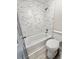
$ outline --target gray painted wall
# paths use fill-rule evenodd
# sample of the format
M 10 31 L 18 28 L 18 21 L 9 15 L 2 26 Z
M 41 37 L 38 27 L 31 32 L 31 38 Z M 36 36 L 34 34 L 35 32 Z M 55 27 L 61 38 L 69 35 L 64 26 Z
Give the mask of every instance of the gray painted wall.
M 58 31 L 62 31 L 62 0 L 56 0 L 55 11 L 54 24 L 54 30 Z

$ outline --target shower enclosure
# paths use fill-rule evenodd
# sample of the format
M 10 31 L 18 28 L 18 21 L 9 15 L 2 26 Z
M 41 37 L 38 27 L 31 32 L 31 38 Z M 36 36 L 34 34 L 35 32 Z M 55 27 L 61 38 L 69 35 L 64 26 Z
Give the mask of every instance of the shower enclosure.
M 52 32 L 53 34 L 53 23 L 54 15 L 55 1 L 53 0 L 18 0 L 17 8 L 18 6 L 17 10 L 18 14 L 18 21 L 19 23 L 17 24 L 21 25 L 18 27 L 20 28 L 19 32 L 21 32 L 21 36 L 19 37 L 21 37 L 23 41 L 22 40 L 24 50 L 22 51 L 26 51 L 23 53 L 25 54 L 25 58 L 28 59 L 26 58 L 33 59 L 46 59 L 46 52 L 45 43 L 47 39 L 52 37 L 53 36 Z

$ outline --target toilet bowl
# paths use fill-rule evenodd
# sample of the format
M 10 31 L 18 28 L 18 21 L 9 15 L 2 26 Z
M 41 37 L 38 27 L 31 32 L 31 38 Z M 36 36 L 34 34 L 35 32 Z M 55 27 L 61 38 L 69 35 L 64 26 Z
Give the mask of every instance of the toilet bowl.
M 47 53 L 47 57 L 50 59 L 52 59 L 56 56 L 58 48 L 59 48 L 59 41 L 58 41 L 54 39 L 49 39 L 46 43 Z

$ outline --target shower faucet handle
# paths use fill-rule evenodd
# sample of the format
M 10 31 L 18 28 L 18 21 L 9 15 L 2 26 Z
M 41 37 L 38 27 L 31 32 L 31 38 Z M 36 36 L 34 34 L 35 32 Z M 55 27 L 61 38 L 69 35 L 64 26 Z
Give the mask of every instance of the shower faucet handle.
M 48 33 L 48 29 L 47 28 L 45 33 Z
M 48 9 L 48 8 L 49 7 L 45 8 L 45 11 L 49 10 Z
M 25 36 L 23 37 L 21 38 L 24 39 L 27 37 Z

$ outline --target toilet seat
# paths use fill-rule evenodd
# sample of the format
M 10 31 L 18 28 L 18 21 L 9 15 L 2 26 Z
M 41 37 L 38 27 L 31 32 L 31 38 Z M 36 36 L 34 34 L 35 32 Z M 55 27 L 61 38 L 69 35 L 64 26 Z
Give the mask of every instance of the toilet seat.
M 50 52 L 54 53 L 59 47 L 59 41 L 58 41 L 55 39 L 49 39 L 46 43 L 46 47 Z
M 46 42 L 46 46 L 49 48 L 54 49 L 55 47 L 55 49 L 59 47 L 59 41 L 58 41 L 54 39 L 50 39 Z

